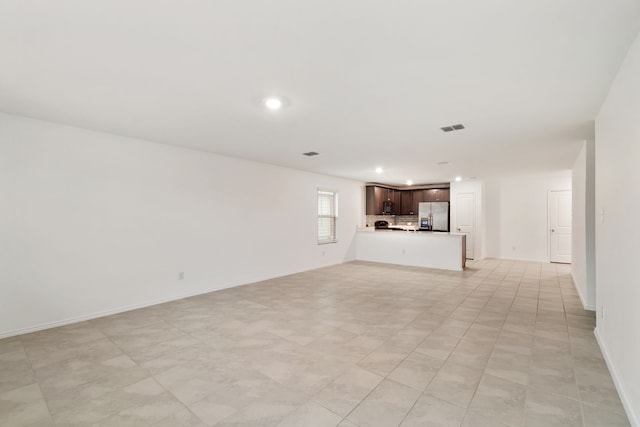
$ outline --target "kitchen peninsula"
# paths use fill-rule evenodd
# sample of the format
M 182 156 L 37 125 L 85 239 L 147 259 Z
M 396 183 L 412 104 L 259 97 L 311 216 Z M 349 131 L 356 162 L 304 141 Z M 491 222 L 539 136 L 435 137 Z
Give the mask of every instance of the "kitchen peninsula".
M 391 230 L 376 230 L 371 227 L 365 227 L 357 232 L 356 239 L 356 260 L 367 261 L 459 271 L 464 270 L 466 258 L 466 235 L 446 232 L 407 231 Z

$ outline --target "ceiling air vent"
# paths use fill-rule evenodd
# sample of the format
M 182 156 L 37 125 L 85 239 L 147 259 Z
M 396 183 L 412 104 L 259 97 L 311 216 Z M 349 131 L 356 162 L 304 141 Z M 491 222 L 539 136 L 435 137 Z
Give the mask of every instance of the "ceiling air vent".
M 302 153 L 303 155 L 311 157 L 311 156 L 315 156 L 320 154 L 319 153 L 312 151 L 308 152 Z
M 462 124 L 454 124 L 456 125 L 444 126 L 446 127 L 441 127 L 441 130 L 444 132 L 451 132 L 453 131 L 465 129 L 465 126 Z

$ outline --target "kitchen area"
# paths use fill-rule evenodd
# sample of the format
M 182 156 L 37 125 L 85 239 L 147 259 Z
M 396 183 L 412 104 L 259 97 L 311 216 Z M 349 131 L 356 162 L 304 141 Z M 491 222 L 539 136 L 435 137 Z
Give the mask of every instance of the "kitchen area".
M 465 268 L 466 238 L 464 234 L 450 232 L 451 217 L 450 208 L 450 189 L 448 183 L 407 187 L 396 187 L 380 184 L 370 184 L 366 186 L 366 224 L 357 232 L 357 259 L 367 261 L 460 271 Z

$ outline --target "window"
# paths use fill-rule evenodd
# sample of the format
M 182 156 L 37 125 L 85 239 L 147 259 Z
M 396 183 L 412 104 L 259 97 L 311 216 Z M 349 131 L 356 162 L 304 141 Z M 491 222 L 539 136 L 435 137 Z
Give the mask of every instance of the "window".
M 337 205 L 337 192 L 318 190 L 318 231 L 317 235 L 318 239 L 318 244 L 334 243 L 337 242 L 336 235 Z

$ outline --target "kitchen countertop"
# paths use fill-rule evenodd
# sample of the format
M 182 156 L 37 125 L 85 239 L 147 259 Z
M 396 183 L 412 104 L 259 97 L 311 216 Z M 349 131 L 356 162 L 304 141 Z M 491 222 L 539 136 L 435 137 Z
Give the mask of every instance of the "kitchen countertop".
M 441 231 L 421 230 L 414 228 L 409 229 L 404 229 L 404 231 L 408 233 L 405 234 L 441 234 L 454 235 L 458 236 L 460 235 L 464 235 L 464 233 L 449 232 Z M 403 230 L 383 229 L 375 229 L 375 227 L 360 227 L 356 230 L 359 232 L 366 232 L 387 233 L 392 232 L 402 234 Z M 390 226 L 390 228 L 396 227 L 398 228 L 403 226 Z M 414 227 L 412 226 L 404 226 L 407 227 Z

